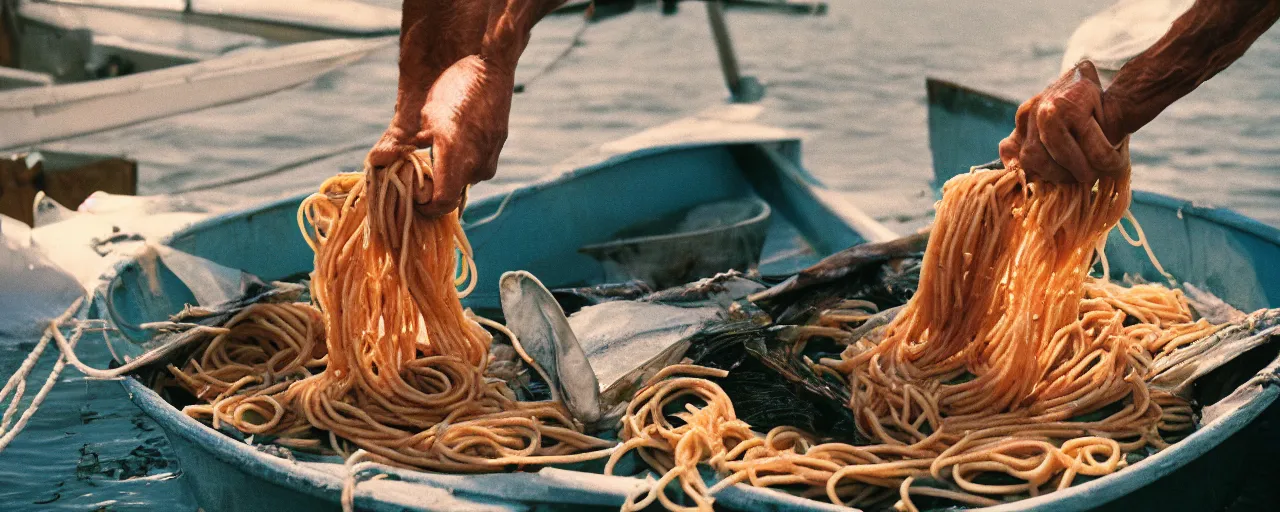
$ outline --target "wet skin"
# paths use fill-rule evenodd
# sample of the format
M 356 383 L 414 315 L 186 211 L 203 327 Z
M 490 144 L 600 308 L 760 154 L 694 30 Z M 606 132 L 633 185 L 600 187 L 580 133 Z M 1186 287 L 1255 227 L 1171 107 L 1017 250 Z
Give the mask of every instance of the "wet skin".
M 526 47 L 532 26 L 565 0 L 405 0 L 403 7 L 399 84 L 395 112 L 389 126 L 367 157 L 366 167 L 387 167 L 409 152 L 430 147 L 433 163 L 432 182 L 414 193 L 418 211 L 431 218 L 457 209 L 466 186 L 494 177 L 498 158 L 507 135 L 516 63 Z
M 1234 62 L 1280 17 L 1280 0 L 1198 0 L 1188 11 L 1176 20 L 1164 38 L 1121 68 L 1109 89 L 1103 90 L 1093 65 L 1087 61 L 1081 63 L 1018 108 L 1014 132 L 1000 144 L 1000 156 L 1006 166 L 1020 166 L 1032 177 L 1054 182 L 1093 182 L 1100 177 L 1117 175 L 1128 170 L 1127 137 L 1148 123 L 1167 107 Z

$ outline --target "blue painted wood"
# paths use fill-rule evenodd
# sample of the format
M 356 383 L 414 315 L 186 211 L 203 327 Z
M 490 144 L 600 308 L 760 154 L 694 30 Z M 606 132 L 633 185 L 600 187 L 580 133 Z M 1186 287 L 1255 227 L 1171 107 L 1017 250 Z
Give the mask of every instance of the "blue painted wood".
M 926 82 L 928 111 L 929 138 L 934 170 L 934 185 L 936 190 L 951 177 L 968 172 L 969 167 L 998 159 L 997 143 L 1011 133 L 1018 103 L 993 95 L 935 78 L 927 78 Z
M 497 309 L 497 279 L 505 270 L 528 269 L 550 286 L 599 282 L 603 274 L 597 262 L 576 252 L 581 245 L 606 241 L 624 228 L 706 202 L 751 195 L 765 199 L 778 213 L 772 224 L 776 226 L 764 257 L 808 249 L 773 267 L 794 270 L 843 247 L 863 241 L 855 228 L 844 223 L 838 211 L 851 208 L 817 196 L 824 187 L 798 165 L 798 141 L 783 140 L 746 144 L 714 144 L 653 148 L 621 155 L 503 195 L 476 201 L 463 214 L 464 225 L 475 250 L 480 276 L 476 290 L 464 303 L 478 310 Z M 192 482 L 192 492 L 208 512 L 260 510 L 274 512 L 336 507 L 340 479 L 334 475 L 268 456 L 184 416 L 133 378 L 123 381 L 132 399 L 164 428 Z M 297 197 L 209 219 L 171 236 L 166 245 L 230 267 L 239 268 L 268 279 L 279 279 L 311 271 L 314 256 L 299 234 L 296 212 L 303 197 Z M 112 301 L 113 320 L 123 327 L 166 318 L 194 299 L 178 279 L 160 263 L 155 270 L 162 293 L 154 294 L 139 262 L 123 263 L 105 294 Z M 110 341 L 116 354 L 138 356 L 141 348 L 117 336 Z M 376 510 L 402 510 L 385 502 L 368 502 Z M 271 495 L 270 499 L 249 501 L 236 496 Z M 434 509 L 428 502 L 408 509 Z
M 1280 270 L 1274 262 L 1280 262 L 1280 230 L 1255 221 L 1230 210 L 1197 206 L 1190 202 L 1143 191 L 1135 191 L 1131 211 L 1138 220 L 1161 263 L 1179 280 L 1205 287 L 1237 307 L 1249 310 L 1266 307 L 1280 307 Z M 1013 130 L 1017 102 L 940 80 L 929 79 L 930 146 L 934 154 L 935 188 L 956 175 L 968 172 L 969 168 L 995 159 L 998 142 Z M 1129 273 L 1153 281 L 1164 281 L 1143 251 L 1130 247 L 1118 232 L 1113 232 L 1106 247 L 1114 278 Z
M 551 287 L 600 282 L 604 271 L 594 259 L 577 252 L 580 246 L 612 240 L 614 234 L 641 221 L 667 215 L 707 202 L 758 194 L 778 210 L 782 221 L 798 227 L 803 238 L 820 256 L 862 241 L 857 231 L 844 223 L 833 209 L 852 207 L 819 202 L 813 190 L 823 187 L 795 163 L 794 140 L 750 145 L 719 144 L 648 149 L 627 154 L 498 196 L 485 198 L 469 206 L 462 219 L 474 250 L 479 275 L 475 291 L 465 301 L 468 308 L 499 309 L 497 280 L 505 270 L 527 269 Z M 303 195 L 249 210 L 212 218 L 174 235 L 166 244 L 225 266 L 242 269 L 267 279 L 279 279 L 311 271 L 314 254 L 298 234 L 296 212 Z M 144 277 L 136 264 L 124 265 L 111 295 L 115 303 L 130 304 L 138 314 L 123 313 L 116 320 L 127 326 L 154 320 L 176 312 L 192 297 L 163 265 L 158 269 L 165 297 L 160 300 L 141 283 Z

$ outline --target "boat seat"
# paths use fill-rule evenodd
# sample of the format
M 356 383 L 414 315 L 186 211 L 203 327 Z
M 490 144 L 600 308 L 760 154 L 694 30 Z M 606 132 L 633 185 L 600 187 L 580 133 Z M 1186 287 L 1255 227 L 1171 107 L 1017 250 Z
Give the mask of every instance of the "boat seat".
M 52 76 L 48 74 L 39 72 L 4 67 L 0 67 L 0 90 L 14 89 L 27 87 L 52 85 L 54 81 Z

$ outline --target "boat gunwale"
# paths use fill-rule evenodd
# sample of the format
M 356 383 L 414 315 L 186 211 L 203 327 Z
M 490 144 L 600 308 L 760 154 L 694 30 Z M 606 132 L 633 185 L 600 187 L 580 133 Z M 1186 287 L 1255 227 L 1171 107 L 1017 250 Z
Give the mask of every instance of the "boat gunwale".
M 200 11 L 169 9 L 161 7 L 138 7 L 67 0 L 49 0 L 50 4 L 71 6 L 82 9 L 92 9 L 107 10 L 140 16 L 167 19 L 178 19 L 182 16 L 189 16 L 207 19 L 212 22 L 225 20 L 231 22 L 244 22 L 258 24 L 268 27 L 282 27 L 313 35 L 318 38 L 371 38 L 398 35 L 401 28 L 398 24 L 379 28 L 347 29 L 343 26 L 320 23 L 313 21 L 289 20 L 281 18 L 271 18 L 265 15 L 229 14 L 222 12 Z M 383 8 L 363 2 L 355 2 L 365 7 L 370 8 L 370 12 Z
M 782 142 L 794 142 L 790 137 L 775 140 L 744 142 L 702 142 L 687 144 L 671 144 L 641 149 L 607 157 L 598 162 L 558 172 L 505 192 L 486 196 L 470 204 L 462 216 L 461 223 L 464 228 L 486 224 L 496 212 L 485 211 L 492 206 L 496 210 L 502 203 L 516 199 L 579 177 L 629 161 L 668 152 L 740 145 L 761 145 Z M 293 204 L 299 204 L 315 192 L 307 192 L 270 200 L 249 208 L 220 213 L 195 222 L 160 239 L 160 245 L 169 245 L 176 240 L 238 219 L 255 216 L 262 212 Z M 118 271 L 136 263 L 137 257 L 130 257 L 115 265 L 114 270 Z M 473 209 L 482 219 L 466 219 Z M 815 182 L 807 185 L 826 188 L 823 184 Z M 813 180 L 813 176 L 805 175 L 806 179 Z

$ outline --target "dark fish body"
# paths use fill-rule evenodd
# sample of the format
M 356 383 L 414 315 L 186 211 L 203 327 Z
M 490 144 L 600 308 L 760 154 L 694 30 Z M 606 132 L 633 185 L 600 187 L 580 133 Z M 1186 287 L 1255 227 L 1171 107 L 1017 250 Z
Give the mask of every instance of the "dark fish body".
M 914 294 L 919 276 L 919 263 L 928 240 L 928 233 L 921 233 L 882 243 L 864 243 L 836 253 L 766 291 L 750 296 L 751 302 L 763 309 L 779 324 L 804 324 L 814 315 L 832 307 L 844 299 L 858 299 L 871 301 L 881 309 L 886 309 L 906 302 Z
M 791 350 L 792 344 L 787 341 L 787 327 L 762 326 L 749 321 L 738 321 L 711 326 L 692 339 L 688 356 L 696 364 L 728 370 L 729 376 L 715 380 L 729 396 L 739 417 L 760 432 L 779 426 L 793 426 L 822 437 L 849 441 L 854 439 L 855 433 L 852 413 L 848 407 L 849 393 L 846 385 L 815 373 L 800 356 Z
M 570 288 L 561 288 L 550 291 L 567 315 L 571 314 L 585 307 L 618 300 L 636 300 L 653 293 L 653 289 L 643 281 L 635 280 L 619 283 L 608 283 L 599 285 Z

